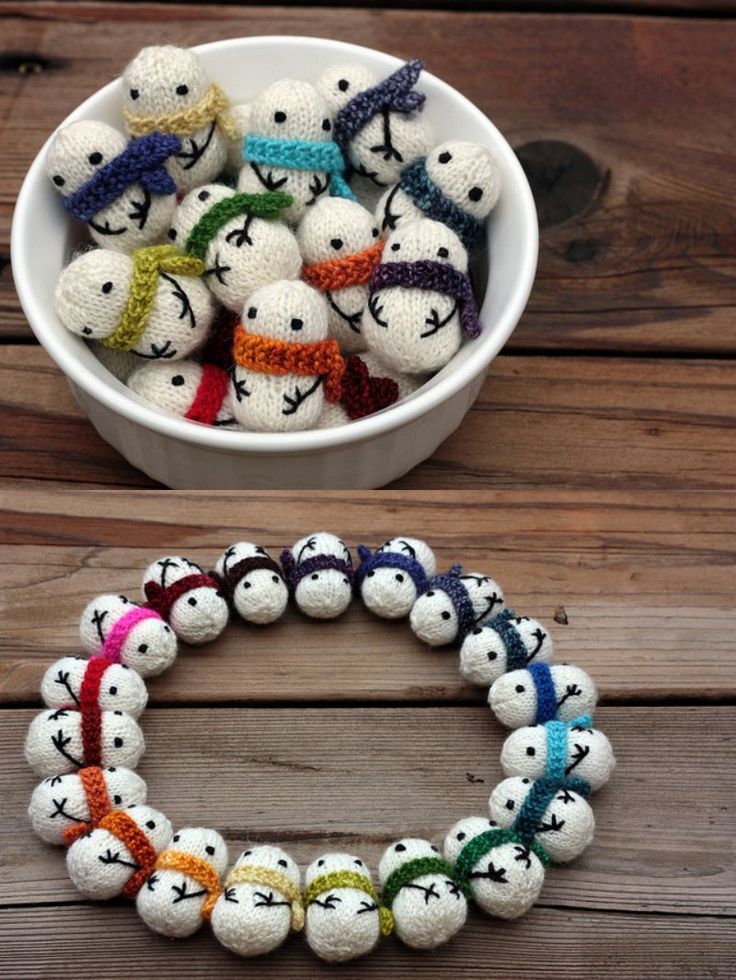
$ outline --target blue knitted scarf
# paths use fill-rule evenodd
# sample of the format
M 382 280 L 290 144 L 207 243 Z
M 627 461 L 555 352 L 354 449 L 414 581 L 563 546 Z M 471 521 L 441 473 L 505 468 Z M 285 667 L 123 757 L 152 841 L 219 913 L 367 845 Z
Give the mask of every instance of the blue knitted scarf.
M 458 626 L 453 642 L 461 642 L 475 626 L 475 611 L 467 589 L 460 580 L 462 569 L 461 564 L 454 564 L 447 573 L 439 573 L 429 580 L 428 586 L 429 590 L 440 590 L 445 592 L 450 599 L 455 610 L 458 622 Z
M 507 608 L 485 624 L 483 628 L 489 628 L 497 632 L 505 646 L 507 655 L 507 671 L 527 668 L 527 649 L 518 630 L 512 621 L 517 617 L 513 609 Z
M 469 251 L 482 238 L 485 230 L 485 223 L 466 212 L 444 195 L 428 175 L 426 169 L 426 158 L 421 157 L 403 169 L 398 185 L 412 200 L 417 207 L 429 218 L 439 221 L 453 230 Z
M 345 151 L 348 145 L 362 128 L 376 115 L 386 109 L 403 113 L 423 110 L 426 95 L 412 90 L 424 66 L 421 60 L 415 59 L 406 63 L 385 79 L 374 86 L 357 94 L 337 113 L 333 134 L 335 142 Z
M 558 779 L 548 777 L 534 781 L 520 808 L 512 827 L 527 847 L 538 833 L 546 809 L 560 791 L 567 791 L 576 793 L 586 799 L 590 796 L 591 790 L 589 783 L 585 780 L 577 777 Z
M 272 138 L 251 134 L 244 137 L 243 158 L 248 162 L 298 170 L 323 171 L 330 174 L 330 195 L 356 201 L 355 196 L 344 179 L 345 163 L 340 147 L 335 142 L 314 142 L 306 140 Z
M 566 767 L 568 736 L 571 729 L 576 728 L 590 729 L 592 725 L 592 719 L 590 715 L 583 715 L 566 722 L 555 720 L 547 722 L 545 726 L 547 743 L 547 754 L 546 777 L 559 781 L 566 779 Z
M 360 588 L 364 579 L 368 573 L 378 568 L 391 568 L 403 570 L 413 579 L 418 595 L 428 589 L 428 579 L 424 568 L 418 560 L 402 552 L 386 551 L 377 551 L 372 554 L 369 548 L 360 544 L 357 549 L 361 562 L 355 572 L 356 587 Z

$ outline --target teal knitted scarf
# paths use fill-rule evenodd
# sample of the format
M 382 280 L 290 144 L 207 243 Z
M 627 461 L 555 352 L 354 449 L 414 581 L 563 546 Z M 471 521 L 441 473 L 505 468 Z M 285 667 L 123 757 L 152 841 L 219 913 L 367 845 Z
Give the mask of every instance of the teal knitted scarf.
M 330 174 L 330 195 L 356 201 L 355 196 L 344 179 L 345 163 L 342 152 L 335 142 L 314 142 L 306 140 L 270 138 L 251 134 L 244 137 L 243 158 L 248 162 L 298 170 L 323 171 Z

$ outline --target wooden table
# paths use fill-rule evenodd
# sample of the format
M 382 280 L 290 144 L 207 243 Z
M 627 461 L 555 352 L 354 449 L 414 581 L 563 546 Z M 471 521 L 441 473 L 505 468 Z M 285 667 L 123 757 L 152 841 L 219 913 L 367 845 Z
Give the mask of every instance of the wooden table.
M 736 441 L 733 436 L 736 335 L 736 143 L 733 124 L 736 86 L 736 23 L 725 18 L 735 7 L 726 0 L 641 0 L 647 16 L 638 13 L 636 0 L 575 3 L 575 13 L 500 13 L 491 1 L 418 11 L 419 3 L 379 4 L 382 9 L 287 6 L 278 7 L 68 2 L 0 2 L 0 333 L 4 346 L 0 367 L 0 476 L 93 485 L 152 486 L 101 440 L 77 409 L 59 372 L 33 340 L 13 289 L 7 244 L 13 204 L 28 164 L 54 126 L 79 102 L 118 72 L 142 45 L 161 39 L 186 45 L 244 34 L 310 34 L 334 37 L 426 60 L 427 66 L 474 101 L 499 125 L 523 160 L 538 201 L 542 228 L 539 274 L 528 309 L 461 428 L 425 463 L 395 484 L 403 488 L 556 486 L 727 489 L 736 477 Z

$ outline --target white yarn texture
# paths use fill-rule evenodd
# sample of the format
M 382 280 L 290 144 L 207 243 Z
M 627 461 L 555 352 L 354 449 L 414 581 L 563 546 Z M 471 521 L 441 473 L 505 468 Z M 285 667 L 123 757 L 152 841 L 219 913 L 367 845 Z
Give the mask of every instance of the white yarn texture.
M 464 639 L 460 651 L 460 672 L 467 681 L 480 686 L 490 686 L 508 670 L 508 649 L 504 634 L 492 625 L 495 620 L 490 620 L 485 625 L 477 627 Z M 526 616 L 514 617 L 511 621 L 524 647 L 527 664 L 533 661 L 548 662 L 552 658 L 554 646 L 551 634 L 535 619 Z
M 345 612 L 352 598 L 352 587 L 348 578 L 340 569 L 326 568 L 311 572 L 300 579 L 294 592 L 294 599 L 298 608 L 307 616 L 318 619 L 333 619 Z M 343 560 L 352 566 L 352 557 L 349 549 L 343 540 L 328 532 L 316 532 L 301 539 L 290 549 L 298 570 L 300 565 L 306 560 L 320 556 L 333 556 Z
M 233 592 L 233 603 L 235 610 L 243 620 L 256 624 L 268 624 L 276 621 L 284 614 L 288 600 L 288 590 L 281 574 L 266 568 L 254 568 L 239 576 Z M 221 579 L 242 560 L 259 558 L 268 559 L 273 558 L 262 546 L 249 542 L 239 541 L 225 550 L 218 560 L 214 569 L 217 576 Z
M 362 582 L 360 588 L 360 595 L 365 605 L 376 615 L 389 619 L 398 619 L 408 616 L 417 598 L 417 589 L 413 578 L 402 568 L 397 567 L 379 567 L 368 572 Z M 385 555 L 395 554 L 413 559 L 423 568 L 428 578 L 436 572 L 436 562 L 434 554 L 425 542 L 411 537 L 397 537 L 388 540 L 375 551 Z
M 89 764 L 84 755 L 81 726 L 81 713 L 70 709 L 49 709 L 37 715 L 32 721 L 26 738 L 25 751 L 26 760 L 37 775 L 43 777 L 60 775 L 73 772 Z M 135 720 L 123 711 L 102 711 L 101 726 L 101 753 L 103 766 L 120 766 L 135 768 L 145 749 L 143 733 Z
M 410 624 L 413 631 L 420 639 L 432 646 L 446 645 L 457 641 L 459 625 L 457 612 L 449 594 L 440 583 L 430 582 L 429 587 L 416 601 L 410 613 Z M 459 577 L 459 581 L 464 589 L 473 609 L 474 622 L 479 623 L 501 611 L 505 606 L 503 591 L 496 581 L 487 574 L 480 572 L 463 572 Z
M 529 670 L 513 670 L 498 678 L 491 687 L 488 698 L 491 709 L 499 722 L 509 728 L 518 728 L 535 724 L 538 711 L 537 690 Z M 597 705 L 597 692 L 591 677 L 580 668 L 565 664 L 550 666 L 550 670 L 557 706 L 556 720 L 569 721 L 584 714 L 591 714 Z
M 121 710 L 134 718 L 138 718 L 146 706 L 148 697 L 146 687 L 141 675 L 124 664 L 109 662 L 102 677 L 97 702 L 102 709 L 108 711 Z M 45 704 L 51 708 L 75 708 L 79 706 L 80 692 L 89 661 L 83 658 L 68 656 L 57 661 L 48 668 L 43 677 L 41 684 L 41 696 Z
M 213 586 L 206 585 L 192 588 L 182 595 L 172 604 L 169 622 L 172 628 L 179 638 L 190 645 L 200 645 L 210 642 L 218 637 L 227 624 L 229 616 L 228 605 L 221 591 Z M 166 587 L 190 575 L 204 574 L 203 569 L 197 564 L 182 556 L 167 556 L 150 564 L 144 575 L 144 584 L 150 581 L 157 582 L 161 587 Z
M 159 674 L 174 662 L 177 652 L 177 638 L 172 628 L 156 615 L 142 620 L 129 630 L 121 649 L 120 660 L 144 677 Z M 104 594 L 94 598 L 86 607 L 80 619 L 80 639 L 83 650 L 91 656 L 102 654 L 105 642 L 116 623 L 131 610 L 138 608 L 138 604 L 121 595 Z
M 364 890 L 354 887 L 339 887 L 326 890 L 306 907 L 305 937 L 309 946 L 320 958 L 330 962 L 345 962 L 369 953 L 378 943 L 380 935 L 378 906 Z M 331 851 L 322 855 L 310 864 L 305 873 L 305 888 L 322 875 L 337 871 L 351 871 L 370 877 L 370 871 L 362 860 L 351 854 Z

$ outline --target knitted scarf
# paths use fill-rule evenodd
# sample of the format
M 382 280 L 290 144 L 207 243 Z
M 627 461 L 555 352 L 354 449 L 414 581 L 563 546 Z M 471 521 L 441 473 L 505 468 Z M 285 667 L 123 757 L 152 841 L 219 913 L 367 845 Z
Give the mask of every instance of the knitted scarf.
M 294 882 L 283 873 L 267 867 L 258 865 L 240 865 L 232 868 L 225 881 L 225 889 L 243 883 L 258 884 L 280 892 L 290 901 L 291 911 L 291 928 L 295 931 L 301 930 L 304 925 L 304 909 L 299 888 Z
M 155 245 L 139 248 L 132 253 L 133 271 L 127 303 L 120 321 L 114 332 L 102 341 L 103 346 L 116 350 L 130 351 L 136 346 L 146 328 L 154 302 L 158 285 L 159 274 L 163 272 L 188 276 L 200 276 L 204 270 L 204 265 L 200 259 L 184 255 L 179 249 L 172 245 Z
M 137 867 L 125 883 L 122 892 L 125 897 L 130 899 L 134 898 L 154 869 L 157 855 L 153 846 L 143 830 L 136 823 L 128 812 L 119 810 L 112 810 L 100 819 L 98 826 L 106 830 L 114 836 L 126 847 Z
M 294 202 L 291 195 L 278 192 L 266 192 L 257 194 L 237 193 L 220 201 L 204 212 L 189 234 L 184 249 L 188 255 L 204 259 L 210 241 L 219 230 L 233 218 L 242 214 L 265 219 L 274 219 L 279 217 L 281 209 L 288 207 Z
M 377 114 L 386 109 L 403 113 L 423 110 L 425 99 L 425 94 L 412 90 L 424 66 L 421 60 L 415 59 L 406 63 L 385 79 L 374 86 L 355 95 L 337 114 L 334 127 L 334 140 L 344 151 L 359 131 Z
M 206 891 L 207 895 L 202 904 L 200 912 L 202 918 L 209 920 L 216 902 L 223 890 L 218 872 L 210 863 L 194 855 L 173 849 L 167 849 L 159 854 L 155 863 L 155 870 L 173 870 L 190 877 Z
M 483 625 L 485 629 L 489 628 L 498 633 L 506 649 L 507 659 L 507 671 L 527 668 L 527 649 L 518 630 L 512 621 L 517 617 L 513 609 L 507 608 Z
M 143 621 L 150 619 L 160 620 L 161 618 L 154 610 L 143 607 L 135 606 L 117 620 L 104 641 L 99 656 L 106 659 L 110 662 L 120 663 L 122 658 L 122 648 L 133 628 Z
M 153 132 L 138 139 L 131 140 L 124 151 L 100 168 L 76 191 L 62 198 L 63 204 L 69 214 L 81 221 L 88 221 L 95 215 L 114 202 L 132 185 L 137 182 L 154 195 L 170 195 L 176 193 L 176 185 L 163 165 L 168 158 L 181 150 L 181 142 L 176 135 Z
M 279 139 L 249 134 L 244 138 L 243 159 L 256 164 L 265 164 L 289 169 L 326 172 L 330 174 L 330 196 L 342 197 L 351 200 L 357 200 L 344 179 L 345 163 L 339 146 L 333 142 L 316 142 L 294 139 Z
M 399 397 L 399 387 L 397 382 L 390 378 L 371 376 L 366 363 L 355 353 L 347 358 L 345 372 L 342 379 L 342 392 L 341 403 L 350 419 L 356 420 L 372 414 L 395 403 Z
M 79 770 L 78 775 L 84 791 L 87 803 L 89 815 L 89 821 L 76 823 L 65 829 L 63 835 L 65 845 L 69 846 L 80 837 L 88 833 L 97 826 L 102 818 L 111 811 L 112 807 L 102 769 L 96 766 L 90 766 Z
M 439 221 L 453 230 L 469 251 L 482 237 L 485 230 L 485 223 L 464 211 L 444 194 L 431 179 L 426 170 L 426 158 L 421 157 L 402 170 L 399 182 L 400 188 L 411 198 L 413 202 L 428 218 Z
M 354 871 L 346 870 L 325 873 L 315 878 L 303 892 L 303 902 L 305 909 L 322 893 L 340 888 L 349 888 L 358 889 L 367 894 L 378 907 L 379 924 L 381 935 L 389 935 L 393 928 L 393 916 L 389 908 L 381 905 L 378 894 L 371 880 L 366 876 Z
M 471 897 L 471 892 L 467 883 L 458 877 L 453 866 L 439 856 L 426 856 L 411 860 L 397 867 L 387 878 L 382 888 L 382 900 L 385 906 L 390 909 L 399 891 L 404 887 L 422 876 L 430 874 L 437 874 L 442 875 L 457 885 L 467 897 Z
M 547 746 L 546 777 L 559 781 L 566 779 L 568 738 L 569 732 L 574 728 L 590 729 L 592 725 L 592 719 L 590 715 L 582 715 L 568 722 L 555 720 L 546 722 L 545 727 Z
M 473 868 L 481 859 L 493 849 L 507 843 L 513 843 L 532 850 L 546 868 L 550 863 L 550 858 L 541 846 L 534 840 L 528 845 L 517 832 L 511 829 L 492 828 L 471 838 L 461 851 L 455 863 L 455 872 L 462 882 L 470 884 L 474 877 Z
M 154 580 L 148 581 L 143 585 L 148 607 L 154 609 L 165 620 L 169 620 L 174 603 L 186 593 L 197 588 L 208 587 L 219 591 L 220 587 L 218 581 L 202 572 L 185 576 L 169 585 L 164 587 Z
M 461 642 L 475 625 L 475 611 L 467 590 L 460 580 L 460 576 L 462 572 L 462 565 L 454 564 L 447 573 L 439 573 L 429 580 L 428 589 L 442 590 L 448 595 L 455 610 L 458 622 L 457 632 L 452 642 Z
M 455 298 L 459 303 L 461 325 L 469 336 L 475 338 L 480 334 L 481 328 L 478 318 L 478 312 L 469 277 L 452 267 L 433 260 L 419 260 L 412 262 L 391 262 L 380 264 L 375 268 L 370 280 L 369 288 L 371 292 L 390 287 L 417 288 L 442 293 Z
M 292 594 L 294 593 L 301 579 L 310 574 L 323 570 L 335 569 L 345 575 L 352 587 L 354 579 L 354 572 L 350 563 L 346 560 L 333 555 L 316 555 L 306 559 L 297 564 L 291 551 L 285 548 L 280 557 L 284 572 L 284 578 Z
M 589 783 L 585 780 L 580 778 L 568 778 L 558 779 L 546 777 L 534 781 L 521 806 L 511 829 L 518 834 L 524 844 L 529 845 L 539 831 L 543 816 L 547 808 L 560 791 L 574 792 L 586 799 L 590 796 L 591 790 Z
M 214 425 L 229 389 L 230 381 L 228 374 L 220 368 L 210 364 L 203 364 L 202 369 L 202 376 L 196 391 L 195 397 L 184 418 L 210 426 Z
M 227 568 L 221 576 L 214 571 L 210 574 L 217 579 L 228 601 L 232 603 L 235 589 L 244 577 L 252 571 L 262 569 L 272 572 L 282 578 L 282 570 L 274 559 L 266 555 L 255 555 L 238 560 L 234 565 Z
M 351 286 L 362 285 L 368 282 L 375 268 L 380 262 L 384 246 L 384 242 L 378 242 L 361 251 L 345 257 L 328 260 L 302 269 L 302 277 L 309 285 L 322 292 L 337 290 Z
M 325 378 L 324 387 L 325 398 L 329 402 L 337 402 L 341 396 L 341 379 L 345 369 L 345 364 L 336 341 L 326 340 L 310 343 L 293 343 L 247 333 L 239 323 L 235 333 L 233 351 L 235 363 L 249 370 L 276 376 L 290 374 L 312 376 L 318 375 Z
M 356 568 L 355 577 L 356 585 L 359 589 L 367 574 L 378 568 L 400 569 L 408 574 L 414 582 L 418 595 L 428 589 L 429 583 L 425 570 L 421 563 L 409 555 L 400 552 L 376 551 L 372 554 L 369 548 L 363 545 L 358 545 L 357 551 L 362 563 Z
M 128 131 L 135 136 L 141 136 L 156 130 L 163 133 L 172 133 L 181 136 L 189 136 L 213 120 L 226 138 L 236 140 L 239 134 L 232 120 L 226 113 L 229 103 L 225 94 L 217 84 L 212 83 L 199 101 L 193 105 L 181 109 L 173 113 L 156 116 L 140 116 L 129 110 L 124 110 L 124 117 Z

